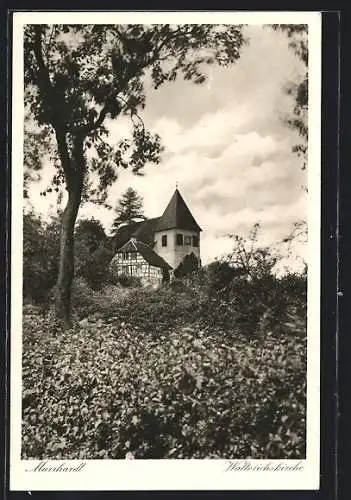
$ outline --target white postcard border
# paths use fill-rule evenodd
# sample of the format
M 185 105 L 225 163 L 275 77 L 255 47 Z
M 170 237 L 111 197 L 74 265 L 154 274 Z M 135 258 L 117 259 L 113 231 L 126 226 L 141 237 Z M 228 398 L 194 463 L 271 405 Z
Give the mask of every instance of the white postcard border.
M 306 490 L 319 488 L 320 420 L 320 228 L 321 199 L 320 171 L 321 159 L 321 14 L 317 12 L 113 12 L 32 12 L 14 12 L 13 22 L 12 178 L 11 287 L 11 337 L 10 396 L 11 400 L 10 417 L 10 490 L 220 490 Z M 83 23 L 166 23 L 170 20 L 174 23 L 275 24 L 309 24 L 309 121 L 308 200 L 309 262 L 308 280 L 307 403 L 307 460 L 232 460 L 168 460 L 86 460 L 81 470 L 76 472 L 51 471 L 33 471 L 41 461 L 21 460 L 21 366 L 22 344 L 22 283 L 23 135 L 24 104 L 23 99 L 23 28 L 24 24 Z M 76 467 L 83 461 L 60 461 L 49 461 L 44 467 Z M 260 466 L 277 470 L 253 471 L 247 469 Z M 279 470 L 287 466 L 296 468 L 290 471 Z

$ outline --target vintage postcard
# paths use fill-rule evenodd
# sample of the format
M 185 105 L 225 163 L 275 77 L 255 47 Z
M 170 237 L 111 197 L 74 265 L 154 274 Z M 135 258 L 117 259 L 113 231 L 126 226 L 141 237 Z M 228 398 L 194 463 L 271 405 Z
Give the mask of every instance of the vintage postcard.
M 312 12 L 31 12 L 13 13 L 11 335 L 10 490 L 315 490 L 319 488 L 320 394 L 320 309 L 321 13 Z

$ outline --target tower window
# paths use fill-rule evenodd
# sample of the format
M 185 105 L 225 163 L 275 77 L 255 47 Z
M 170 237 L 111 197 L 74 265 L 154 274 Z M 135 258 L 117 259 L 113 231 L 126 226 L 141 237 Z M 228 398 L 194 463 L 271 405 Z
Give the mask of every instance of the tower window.
M 185 236 L 184 239 L 184 244 L 187 245 L 191 245 L 191 237 L 189 236 Z
M 193 242 L 193 247 L 199 247 L 199 236 L 195 235 L 197 236 L 193 236 L 192 238 Z
M 176 236 L 176 244 L 180 246 L 184 245 L 183 244 L 183 234 L 177 233 Z
M 167 235 L 163 235 L 162 238 L 162 247 L 166 247 L 167 245 Z

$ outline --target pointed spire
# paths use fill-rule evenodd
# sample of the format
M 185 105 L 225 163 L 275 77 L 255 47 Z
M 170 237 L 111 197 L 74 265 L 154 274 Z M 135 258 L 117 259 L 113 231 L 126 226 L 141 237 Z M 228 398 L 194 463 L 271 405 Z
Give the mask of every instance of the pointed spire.
M 177 187 L 169 203 L 159 221 L 156 230 L 158 231 L 170 229 L 179 229 L 195 231 L 197 232 L 201 230 L 191 213 L 180 193 Z

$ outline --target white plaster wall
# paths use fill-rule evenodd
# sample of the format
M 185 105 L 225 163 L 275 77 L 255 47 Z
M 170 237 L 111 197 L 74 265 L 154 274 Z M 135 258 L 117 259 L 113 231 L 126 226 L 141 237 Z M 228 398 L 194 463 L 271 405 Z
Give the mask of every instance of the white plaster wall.
M 186 230 L 182 230 L 170 229 L 172 230 L 161 231 L 155 233 L 155 242 L 154 251 L 160 255 L 163 259 L 175 269 L 184 258 L 187 255 L 193 252 L 196 257 L 200 260 L 200 233 L 192 231 Z M 199 237 L 199 247 L 192 247 L 192 240 L 190 245 L 186 245 L 180 246 L 176 245 L 176 234 L 178 233 L 183 234 L 183 239 L 187 236 L 191 237 L 194 235 Z M 162 236 L 167 234 L 167 247 L 162 247 Z

